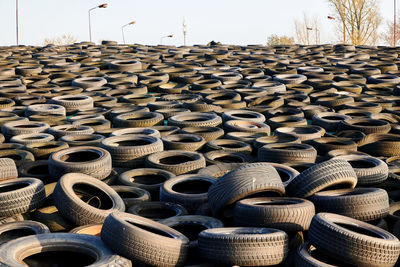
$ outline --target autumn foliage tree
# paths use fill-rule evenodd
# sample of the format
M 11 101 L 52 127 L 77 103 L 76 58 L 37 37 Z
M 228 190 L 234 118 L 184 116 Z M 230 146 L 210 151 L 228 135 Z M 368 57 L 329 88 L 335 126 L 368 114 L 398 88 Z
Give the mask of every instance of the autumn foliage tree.
M 46 38 L 44 41 L 44 45 L 52 44 L 57 45 L 65 45 L 72 44 L 76 42 L 77 42 L 77 38 L 71 34 L 63 34 L 62 36 L 53 38 Z
M 375 45 L 379 37 L 378 28 L 382 21 L 377 0 L 328 0 L 328 1 L 332 7 L 336 21 L 337 21 L 338 39 L 346 43 L 350 43 L 356 45 L 362 45 L 366 44 L 371 45 Z
M 292 45 L 295 43 L 293 37 L 283 36 L 279 36 L 275 34 L 271 35 L 267 38 L 267 46 L 280 45 Z
M 314 17 L 313 19 L 310 19 L 308 15 L 304 13 L 302 19 L 295 19 L 294 24 L 295 24 L 296 42 L 300 44 L 307 44 L 305 45 L 314 44 L 319 44 L 320 42 L 320 32 L 319 21 L 318 17 Z
M 397 18 L 398 18 L 396 22 L 396 39 L 394 43 L 394 37 L 395 39 L 394 33 L 395 27 L 393 21 L 387 21 L 386 30 L 382 33 L 381 37 L 385 44 L 392 46 L 394 45 L 396 46 L 400 45 L 400 15 L 398 11 L 397 14 Z

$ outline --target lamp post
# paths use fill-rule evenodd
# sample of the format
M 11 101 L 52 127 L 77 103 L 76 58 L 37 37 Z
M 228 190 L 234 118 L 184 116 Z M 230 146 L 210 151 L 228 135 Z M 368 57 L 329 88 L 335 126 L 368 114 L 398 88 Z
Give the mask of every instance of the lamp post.
M 123 39 L 123 43 L 125 44 L 124 29 L 124 27 L 135 24 L 136 22 L 137 21 L 132 21 L 126 24 L 121 27 Z
M 187 27 L 186 19 L 184 16 L 183 23 L 183 28 L 184 42 L 184 46 L 186 46 L 186 41 Z
M 343 42 L 345 45 L 346 41 L 346 32 L 345 23 L 343 19 Z M 328 16 L 326 17 L 330 20 L 335 20 L 336 18 L 332 16 Z
M 314 29 L 310 27 L 306 27 L 306 31 L 307 45 L 311 44 L 309 42 L 309 36 L 308 32 L 313 30 Z
M 396 0 L 394 0 L 394 19 L 393 26 L 394 24 L 393 29 L 393 46 L 396 47 L 396 30 L 397 32 L 396 25 Z
M 170 35 L 162 36 L 160 39 L 160 45 L 162 45 L 162 42 L 164 38 L 172 38 L 173 36 L 171 33 Z
M 89 9 L 88 13 L 89 23 L 89 30 L 90 42 L 92 42 L 91 27 L 91 21 L 90 12 L 95 9 L 100 8 L 105 8 L 109 5 L 106 3 L 104 4 L 102 4 L 98 6 L 94 7 L 90 9 Z
M 19 44 L 19 35 L 18 20 L 18 0 L 16 0 L 16 43 L 18 47 Z

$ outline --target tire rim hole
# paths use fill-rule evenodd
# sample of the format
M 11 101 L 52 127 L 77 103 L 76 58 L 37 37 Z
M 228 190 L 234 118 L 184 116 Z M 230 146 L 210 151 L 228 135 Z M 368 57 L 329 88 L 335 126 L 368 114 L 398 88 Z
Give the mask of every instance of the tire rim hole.
M 209 188 L 212 184 L 210 181 L 202 180 L 190 180 L 188 181 L 184 181 L 176 184 L 172 186 L 172 190 L 176 192 L 187 194 L 202 194 L 207 193 Z
M 85 184 L 75 184 L 72 188 L 73 190 L 81 200 L 91 206 L 99 209 L 106 210 L 110 209 L 114 207 L 113 202 L 109 195 L 98 188 L 97 187 Z
M 92 255 L 87 254 L 80 252 L 72 250 L 63 249 L 62 251 L 59 251 L 62 248 L 52 248 L 58 251 L 44 251 L 30 256 L 22 260 L 29 266 L 34 267 L 68 267 L 72 266 L 77 267 L 81 267 L 90 265 L 96 262 L 96 258 L 92 257 Z M 51 248 L 47 248 L 48 249 L 53 249 Z
M 0 245 L 5 243 L 9 241 L 11 241 L 20 237 L 23 237 L 31 235 L 35 235 L 36 233 L 34 230 L 30 229 L 22 228 L 24 229 L 16 229 L 10 230 L 0 233 Z

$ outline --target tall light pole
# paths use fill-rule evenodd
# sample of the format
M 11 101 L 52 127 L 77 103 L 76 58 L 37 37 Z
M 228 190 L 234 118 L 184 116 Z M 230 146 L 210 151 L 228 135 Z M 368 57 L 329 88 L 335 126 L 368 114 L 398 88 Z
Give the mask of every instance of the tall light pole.
M 394 0 L 394 21 L 393 25 L 394 23 L 393 32 L 393 46 L 396 47 L 396 30 L 397 32 L 396 25 L 396 11 L 397 13 L 396 8 L 396 0 Z
M 160 45 L 162 45 L 162 42 L 164 38 L 172 38 L 173 36 L 171 33 L 170 35 L 162 36 L 160 39 Z
M 91 21 L 90 12 L 95 9 L 100 8 L 105 8 L 109 5 L 106 3 L 104 4 L 102 4 L 98 6 L 94 7 L 90 9 L 89 9 L 88 13 L 89 23 L 89 30 L 90 42 L 92 42 L 91 27 Z
M 307 45 L 311 44 L 309 42 L 309 33 L 308 32 L 313 30 L 314 29 L 310 27 L 306 27 L 306 31 Z
M 19 45 L 19 35 L 18 20 L 18 0 L 16 0 L 16 43 L 18 47 Z
M 187 27 L 186 19 L 184 16 L 183 21 L 183 28 L 184 42 L 184 46 L 186 46 L 186 41 Z
M 346 41 L 346 29 L 344 19 L 343 21 L 343 42 L 345 45 Z M 336 18 L 332 16 L 328 16 L 326 17 L 330 20 L 335 20 Z
M 124 30 L 124 26 L 125 27 L 129 25 L 132 25 L 136 23 L 136 21 L 132 21 L 126 24 L 121 27 L 123 39 L 123 43 L 125 44 Z

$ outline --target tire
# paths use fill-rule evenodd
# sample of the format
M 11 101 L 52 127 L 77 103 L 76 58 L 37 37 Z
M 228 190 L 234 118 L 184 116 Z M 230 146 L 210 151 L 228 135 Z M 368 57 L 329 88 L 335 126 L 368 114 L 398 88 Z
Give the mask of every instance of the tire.
M 325 134 L 325 130 L 321 127 L 313 125 L 309 125 L 305 126 L 287 127 L 281 127 L 276 129 L 274 132 L 275 135 L 279 135 L 288 134 L 293 135 L 297 137 L 302 141 L 304 141 L 316 139 L 320 138 Z
M 345 149 L 350 150 L 357 151 L 357 145 L 354 141 L 347 139 L 349 138 L 331 137 L 324 137 L 320 138 L 306 141 L 306 143 L 312 146 L 317 150 L 318 154 L 318 155 L 325 156 L 329 151 L 337 149 Z
M 70 173 L 61 177 L 56 186 L 53 193 L 53 201 L 62 216 L 77 225 L 93 224 L 98 223 L 103 223 L 106 217 L 111 213 L 117 211 L 124 211 L 125 207 L 124 203 L 120 196 L 109 186 L 93 177 L 84 174 Z M 89 197 L 88 202 L 92 200 L 99 200 L 99 209 L 83 201 L 77 194 L 75 190 L 77 190 L 85 197 Z
M 67 143 L 70 147 L 83 146 L 99 146 L 101 142 L 105 137 L 99 134 L 89 134 L 85 135 L 65 135 L 58 139 L 61 141 Z
M 348 119 L 340 122 L 338 129 L 338 131 L 347 130 L 357 130 L 362 132 L 366 134 L 378 133 L 382 133 L 384 134 L 389 132 L 391 128 L 390 124 L 387 121 L 371 119 L 367 118 L 362 118 L 358 119 Z
M 137 71 L 142 69 L 142 63 L 138 61 L 134 60 L 130 60 L 126 59 L 127 60 L 115 60 L 108 63 L 109 70 L 110 69 L 112 69 L 117 70 L 123 72 L 131 72 L 135 73 Z
M 389 198 L 387 193 L 385 190 L 376 188 L 357 188 L 355 189 L 347 189 L 331 190 L 319 192 L 313 195 L 310 199 L 315 205 L 317 212 L 326 212 L 338 214 L 366 222 L 383 218 L 389 213 Z
M 94 129 L 88 126 L 80 126 L 68 124 L 64 124 L 66 125 L 60 125 L 54 126 L 48 129 L 48 132 L 52 135 L 57 139 L 58 139 L 64 136 L 89 135 L 88 134 L 94 133 Z
M 344 263 L 330 257 L 322 253 L 309 243 L 309 242 L 305 242 L 299 246 L 296 252 L 295 261 L 295 267 L 339 267 L 341 266 L 346 267 L 350 267 L 350 265 Z
M 181 205 L 187 209 L 189 213 L 194 213 L 198 208 L 200 206 L 208 201 L 207 193 L 211 185 L 215 182 L 215 178 L 211 176 L 207 176 L 196 174 L 190 175 L 181 175 L 177 177 L 172 178 L 164 182 L 160 189 L 160 201 L 176 203 Z
M 167 136 L 171 134 L 175 134 L 179 133 L 180 128 L 175 126 L 152 126 L 151 128 L 155 130 L 159 131 L 159 132 L 162 138 L 163 137 Z
M 332 112 L 322 112 L 314 115 L 313 114 L 312 120 L 312 124 L 315 125 L 319 126 L 323 128 L 328 132 L 336 132 L 339 126 L 341 120 L 351 119 L 351 117 L 343 114 Z
M 281 195 L 285 195 L 285 189 L 278 173 L 274 167 L 266 163 L 252 163 L 250 164 L 245 164 L 226 174 L 222 177 L 216 180 L 210 188 L 209 187 L 208 196 L 209 204 L 214 216 L 220 213 L 229 206 L 242 199 L 263 192 L 272 192 Z M 230 216 L 229 209 L 225 215 Z
M 20 149 L 11 149 L 7 150 L 0 150 L 0 158 L 12 158 L 17 168 L 21 166 L 26 163 L 35 161 L 34 160 L 34 158 L 33 154 L 28 151 Z
M 0 226 L 0 235 L 2 235 L 2 238 L 0 238 L 0 245 L 21 237 L 32 235 L 44 234 L 50 232 L 47 226 L 39 222 L 28 220 L 24 220 L 26 221 L 17 221 L 8 223 L 1 225 Z
M 14 179 L 18 177 L 18 173 L 16 165 L 14 161 L 15 160 L 13 160 L 9 158 L 0 158 L 0 182 L 7 180 Z
M 80 119 L 72 122 L 72 125 L 83 126 L 88 126 L 90 127 L 96 132 L 100 130 L 111 128 L 111 122 L 105 119 L 101 119 L 91 118 L 93 119 L 87 118 L 89 119 Z
M 51 141 L 47 142 L 37 142 L 28 144 L 25 146 L 27 150 L 33 154 L 36 160 L 44 159 L 45 160 L 49 159 L 49 156 L 53 153 L 57 152 L 61 150 L 68 149 L 69 147 L 67 143 L 60 141 Z
M 105 139 L 101 142 L 100 146 L 105 149 L 111 154 L 113 166 L 118 167 L 132 168 L 143 167 L 146 156 L 158 152 L 163 151 L 164 147 L 162 141 L 158 138 L 150 136 L 144 135 L 124 135 L 111 137 Z
M 118 177 L 118 183 L 123 185 L 141 188 L 149 192 L 153 200 L 159 198 L 160 187 L 164 184 L 163 183 L 176 176 L 174 174 L 168 171 L 160 169 L 150 168 L 139 168 L 131 170 L 121 173 Z
M 51 104 L 38 104 L 34 105 L 31 105 L 27 107 L 25 111 L 25 115 L 26 117 L 30 117 L 32 115 L 59 115 L 66 116 L 66 110 L 63 106 L 59 105 Z
M 182 266 L 186 258 L 188 249 L 189 241 L 184 235 L 173 229 L 164 225 L 142 217 L 130 214 L 118 212 L 109 215 L 103 225 L 101 233 L 101 238 L 104 242 L 108 246 L 119 254 L 129 259 L 135 260 L 155 266 L 165 267 Z
M 10 142 L 13 143 L 19 143 L 25 145 L 40 142 L 49 142 L 54 141 L 54 136 L 50 135 L 52 134 L 40 133 L 30 133 L 32 134 L 27 134 L 17 135 L 10 138 Z
M 177 126 L 181 128 L 188 127 L 217 127 L 221 125 L 222 123 L 222 119 L 218 116 L 214 114 L 209 113 L 191 112 L 189 113 L 181 114 L 173 116 L 168 119 L 168 125 L 175 126 Z
M 186 151 L 178 150 L 171 150 L 167 151 L 163 151 L 154 153 L 150 155 L 146 159 L 146 166 L 152 168 L 157 168 L 165 170 L 174 173 L 175 175 L 179 175 L 188 173 L 192 173 L 206 166 L 205 158 L 202 154 L 195 152 Z
M 165 219 L 184 215 L 188 214 L 187 210 L 181 205 L 179 204 L 168 202 L 161 202 L 153 201 L 151 202 L 144 202 L 138 203 L 130 207 L 127 211 L 128 213 L 143 217 L 156 221 L 159 221 Z
M 399 154 L 398 152 L 400 148 L 400 139 L 398 135 L 394 134 L 369 134 L 365 139 L 365 143 L 359 147 L 359 150 L 368 154 L 372 156 L 381 157 L 385 157 L 398 156 Z
M 317 155 L 316 149 L 309 145 L 305 144 L 281 143 L 277 143 L 273 144 L 267 144 L 258 149 L 258 160 L 266 162 L 287 163 L 314 163 L 316 159 Z
M 206 216 L 198 215 L 183 215 L 185 216 L 174 217 L 166 219 L 159 221 L 159 223 L 163 224 L 176 230 L 185 235 L 190 240 L 189 245 L 190 249 L 197 249 L 198 245 L 198 236 L 201 231 L 206 229 L 219 228 L 224 227 L 223 223 L 219 220 L 215 218 Z
M 202 148 L 203 146 L 206 142 L 204 138 L 198 135 L 192 134 L 173 134 L 162 138 L 163 143 L 167 151 L 168 150 L 177 150 L 196 151 Z
M 230 120 L 225 122 L 223 127 L 226 133 L 227 132 L 240 132 L 261 133 L 265 133 L 266 135 L 270 135 L 271 130 L 269 126 L 267 124 L 263 123 L 241 120 Z
M 87 256 L 85 257 L 96 258 L 92 266 L 104 266 L 127 267 L 131 267 L 132 265 L 130 261 L 114 253 L 103 243 L 99 237 L 94 236 L 69 233 L 47 233 L 38 235 L 19 238 L 9 242 L 1 246 L 0 258 L 4 266 L 10 266 L 21 267 L 27 265 L 21 261 L 32 255 L 36 255 L 42 253 L 55 251 L 66 252 L 74 252 L 78 251 Z M 79 260 L 74 257 L 70 258 L 63 257 L 58 259 L 58 261 L 63 261 L 62 264 L 68 264 L 72 266 L 80 264 Z M 58 265 L 56 260 L 53 265 Z
M 299 174 L 286 186 L 287 194 L 289 196 L 304 198 L 309 197 L 320 191 L 325 190 L 330 187 L 335 186 L 340 186 L 350 188 L 354 188 L 357 182 L 357 176 L 350 164 L 344 160 L 337 159 L 333 159 L 312 166 Z
M 240 152 L 248 154 L 251 154 L 252 150 L 252 147 L 248 144 L 244 142 L 236 140 L 226 139 L 216 139 L 218 140 L 208 141 L 205 147 L 207 151 L 220 150 L 228 152 Z
M 224 135 L 224 130 L 218 127 L 212 127 L 200 126 L 198 127 L 186 127 L 181 129 L 181 133 L 186 134 L 193 134 L 201 136 L 205 139 L 206 143 L 207 142 L 218 139 Z
M 207 164 L 211 164 L 230 163 L 249 163 L 254 162 L 254 160 L 252 156 L 239 152 L 220 150 L 213 150 L 215 151 L 210 151 L 203 154 L 206 160 Z
M 116 116 L 113 120 L 114 127 L 130 128 L 139 127 L 150 127 L 155 125 L 159 125 L 163 122 L 164 118 L 162 114 L 155 112 L 133 112 L 129 113 L 126 113 Z
M 267 124 L 271 127 L 272 130 L 283 127 L 290 127 L 303 126 L 307 126 L 307 121 L 304 117 L 296 116 L 292 116 L 288 115 L 290 116 L 275 116 L 267 120 Z
M 110 137 L 117 136 L 132 134 L 140 134 L 161 138 L 161 135 L 159 131 L 152 128 L 124 128 L 126 129 L 121 129 L 113 131 L 110 135 Z
M 67 173 L 80 173 L 88 175 L 100 180 L 104 179 L 110 175 L 112 168 L 111 155 L 107 150 L 97 147 L 83 146 L 78 147 L 68 148 L 54 153 L 50 155 L 49 162 L 49 171 L 50 175 L 56 178 L 60 178 L 62 176 Z
M 309 232 L 309 240 L 318 250 L 344 262 L 359 266 L 394 266 L 399 256 L 400 250 L 400 243 L 398 239 L 388 232 L 370 224 L 347 217 L 335 214 L 327 213 L 319 213 L 312 220 Z
M 67 95 L 57 96 L 52 98 L 49 103 L 51 104 L 55 104 L 63 106 L 66 110 L 67 114 L 70 114 L 77 111 L 81 109 L 89 108 L 93 108 L 94 107 L 94 103 L 93 98 L 80 94 L 76 94 L 78 95 Z
M 241 110 L 237 109 L 239 110 L 231 110 L 225 111 L 222 115 L 222 119 L 224 122 L 230 120 L 242 120 L 258 122 L 262 123 L 265 122 L 265 116 L 260 113 L 252 111 L 246 110 Z
M 149 192 L 143 189 L 134 187 L 132 186 L 114 185 L 110 187 L 115 190 L 122 199 L 125 205 L 126 209 L 138 203 L 150 201 L 151 197 Z
M 379 184 L 387 179 L 389 174 L 389 170 L 387 164 L 383 161 L 377 158 L 368 156 L 358 155 L 345 155 L 341 156 L 338 156 L 334 159 L 342 159 L 348 161 L 353 168 L 357 176 L 358 180 L 357 184 L 361 186 L 367 186 Z
M 227 173 L 243 165 L 242 163 L 219 163 L 217 164 L 208 166 L 199 170 L 197 174 L 211 176 L 218 178 L 221 177 Z
M 49 174 L 48 165 L 48 160 L 38 160 L 36 161 L 28 162 L 21 165 L 18 169 L 18 175 L 21 177 L 30 177 L 40 179 L 45 185 L 53 182 L 57 181 L 57 179 Z
M 288 252 L 288 237 L 286 233 L 279 230 L 267 228 L 256 228 L 236 227 L 234 228 L 215 228 L 206 230 L 201 232 L 198 239 L 199 255 L 206 260 L 228 265 L 255 266 L 265 266 L 276 265 L 282 263 L 286 257 Z
M 273 197 L 275 198 L 262 197 L 258 198 L 249 198 L 238 201 L 235 206 L 234 213 L 234 217 L 235 225 L 239 226 L 275 228 L 287 232 L 296 232 L 308 230 L 313 216 L 315 215 L 315 211 L 314 204 L 307 200 L 297 198 L 279 197 L 281 198 Z
M 47 123 L 31 121 L 23 121 L 19 120 L 21 121 L 14 121 L 5 123 L 1 128 L 1 130 L 5 138 L 8 140 L 14 136 L 25 134 L 43 133 L 44 132 L 50 127 Z
M 273 166 L 277 171 L 285 187 L 298 175 L 299 175 L 299 172 L 295 169 L 291 167 L 287 166 L 283 164 L 275 163 L 270 163 L 272 162 L 268 163 Z
M 76 86 L 84 89 L 96 87 L 101 87 L 107 83 L 107 81 L 105 78 L 99 77 L 81 77 L 83 78 L 74 79 L 72 82 L 72 86 Z
M 46 196 L 44 187 L 43 183 L 39 179 L 31 178 L 20 178 L 16 179 L 12 179 L 0 182 L 0 186 L 1 190 L 0 197 L 0 217 L 9 217 L 18 214 L 22 214 L 32 210 L 40 207 L 44 201 Z
M 296 136 L 289 134 L 278 134 L 280 135 L 267 136 L 263 136 L 258 138 L 253 141 L 253 145 L 255 149 L 258 149 L 267 144 L 278 143 L 295 143 L 300 144 L 301 142 L 300 138 Z

